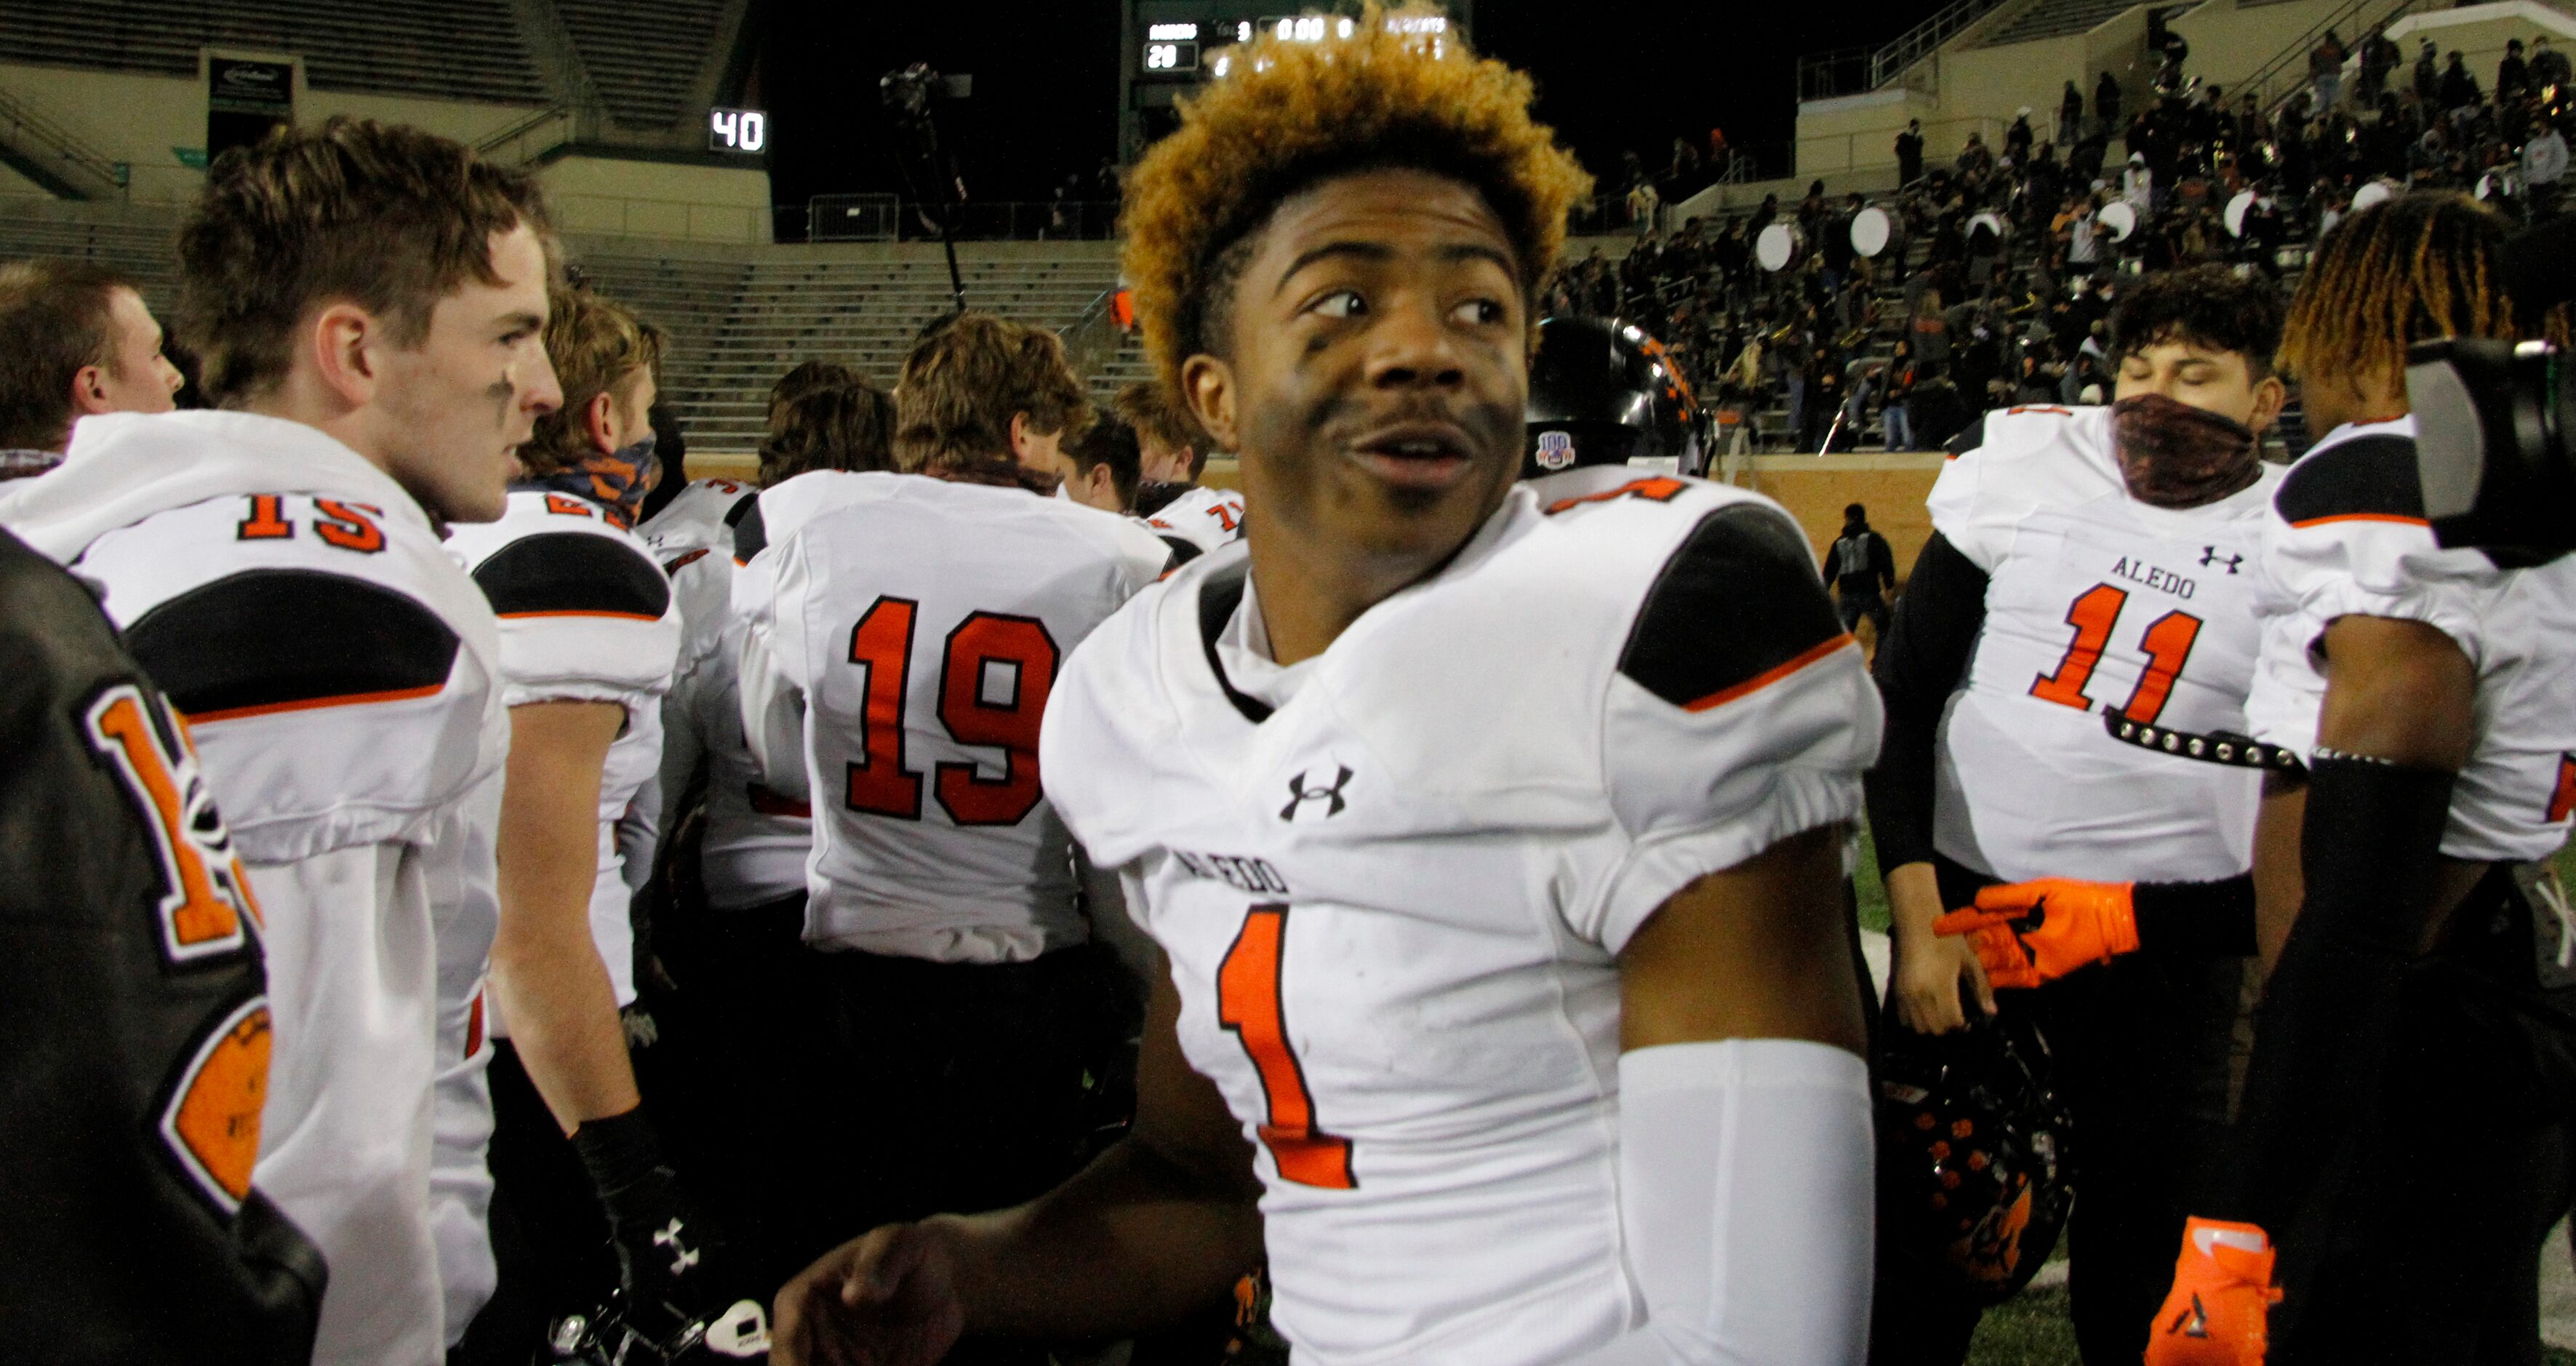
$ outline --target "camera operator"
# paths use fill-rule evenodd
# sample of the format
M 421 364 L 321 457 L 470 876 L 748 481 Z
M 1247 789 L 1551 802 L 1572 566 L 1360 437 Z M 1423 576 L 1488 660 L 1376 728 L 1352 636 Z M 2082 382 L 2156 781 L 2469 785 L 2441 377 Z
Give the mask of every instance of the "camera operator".
M 2576 774 L 2576 559 L 2508 572 L 2482 551 L 2440 548 L 2427 518 L 2404 371 L 2410 341 L 2513 335 L 2513 303 L 2500 288 L 2504 220 L 2457 194 L 2414 193 L 2353 215 L 2328 238 L 2294 298 L 2279 358 L 2299 378 L 2310 428 L 2328 433 L 2283 480 L 2264 531 L 2259 584 L 2266 631 L 2248 715 L 2258 737 L 2308 756 L 2304 781 L 2272 782 L 2256 838 L 2259 917 L 2269 976 L 2227 1176 L 2186 1230 L 2174 1288 L 2151 1328 L 2148 1364 L 2264 1361 L 2267 1323 L 2276 1363 L 2536 1361 L 2536 1255 L 2567 1194 L 2565 1150 L 2576 1032 L 2566 1012 L 2565 902 L 2544 861 L 2564 842 Z

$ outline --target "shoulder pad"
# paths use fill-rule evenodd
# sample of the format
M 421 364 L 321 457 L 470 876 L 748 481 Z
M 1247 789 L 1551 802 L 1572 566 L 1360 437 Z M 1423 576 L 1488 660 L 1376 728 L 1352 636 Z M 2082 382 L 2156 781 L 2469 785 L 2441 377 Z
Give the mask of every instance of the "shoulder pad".
M 1839 645 L 1846 636 L 1812 563 L 1803 533 L 1785 515 L 1766 506 L 1740 502 L 1705 515 L 1658 573 L 1621 652 L 1619 671 L 1665 701 L 1695 711 L 1720 705 Z
M 766 533 L 758 496 L 754 496 L 741 501 L 727 517 L 734 530 L 733 556 L 739 562 L 747 563 L 767 546 Z
M 667 579 L 639 549 L 609 536 L 580 532 L 541 532 L 512 541 L 478 565 L 472 574 L 497 616 L 504 618 L 556 615 L 614 616 L 657 621 L 669 610 L 670 591 Z
M 2274 497 L 2275 511 L 2295 528 L 2349 519 L 2426 524 L 2413 439 L 2394 433 L 2376 433 L 2340 442 L 2316 451 L 2292 466 Z
M 266 568 L 227 576 L 164 601 L 137 619 L 125 635 L 127 647 L 180 711 L 197 722 L 261 713 L 425 695 L 445 686 L 461 642 L 432 609 L 396 591 L 369 582 L 316 570 Z
M 1162 534 L 1159 538 L 1171 551 L 1171 565 L 1176 568 L 1198 557 L 1203 552 L 1196 543 L 1184 537 L 1171 534 Z

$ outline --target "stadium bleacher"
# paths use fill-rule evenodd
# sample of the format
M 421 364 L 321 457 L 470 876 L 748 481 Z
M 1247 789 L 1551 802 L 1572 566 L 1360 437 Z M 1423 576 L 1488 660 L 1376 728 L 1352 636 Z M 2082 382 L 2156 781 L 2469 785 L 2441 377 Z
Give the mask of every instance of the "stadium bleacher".
M 209 46 L 302 53 L 307 83 L 317 89 L 402 93 L 445 99 L 542 105 L 551 99 L 507 0 L 412 0 L 400 6 L 354 6 L 326 0 L 227 0 L 218 6 L 185 0 L 89 0 L 72 12 L 33 0 L 0 0 L 0 51 L 13 61 L 193 77 L 199 70 L 199 48 Z
M 767 387 L 779 374 L 806 358 L 831 358 L 854 364 L 880 384 L 891 384 L 917 331 L 953 306 L 945 266 L 934 251 L 893 253 L 886 259 L 845 259 L 798 248 L 770 248 L 749 261 L 658 252 L 633 239 L 573 239 L 567 250 L 597 286 L 672 331 L 674 342 L 664 392 L 688 425 L 693 445 L 712 452 L 755 449 L 765 420 Z M 962 266 L 970 305 L 1059 329 L 1071 327 L 1116 279 L 1115 259 L 1096 246 L 1069 244 L 1055 252 L 985 256 L 970 246 Z M 135 277 L 154 308 L 167 311 L 176 285 L 169 219 L 0 215 L 0 259 L 43 254 L 97 260 Z M 1089 377 L 1100 395 L 1147 373 L 1140 349 L 1130 341 Z
M 766 418 L 766 389 L 778 375 L 805 359 L 826 358 L 852 363 L 879 385 L 891 385 L 918 330 L 953 307 L 945 265 L 930 254 L 917 259 L 845 260 L 785 250 L 743 264 L 659 256 L 620 242 L 574 253 L 601 290 L 629 303 L 673 332 L 675 343 L 664 392 L 687 422 L 693 447 L 742 452 L 756 447 Z M 1068 252 L 1062 256 L 1006 256 L 961 263 L 969 305 L 1035 324 L 1067 329 L 1116 281 L 1115 261 L 1104 252 Z M 1097 393 L 1147 374 L 1140 350 L 1129 344 L 1089 377 Z
M 695 70 L 673 70 L 673 53 L 706 53 L 714 49 L 727 5 L 725 0 L 556 0 L 555 8 L 593 86 L 617 125 L 638 130 L 667 130 L 685 114 Z
M 1976 46 L 1993 47 L 2083 33 L 2136 6 L 2138 0 L 2041 0 L 1992 30 Z

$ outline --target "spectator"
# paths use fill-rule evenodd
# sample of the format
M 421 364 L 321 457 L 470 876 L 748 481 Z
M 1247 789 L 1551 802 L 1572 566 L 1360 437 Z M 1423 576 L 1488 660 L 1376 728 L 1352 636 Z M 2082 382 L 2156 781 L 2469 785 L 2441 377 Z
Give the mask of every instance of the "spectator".
M 2061 146 L 2072 147 L 2081 137 L 2084 106 L 2084 98 L 2075 81 L 2071 78 L 2065 81 L 2059 111 L 2055 141 Z
M 2386 35 L 2386 22 L 2373 25 L 2361 46 L 2358 73 L 2357 91 L 2361 104 L 2375 106 L 2386 89 L 2388 79 L 2403 61 L 2402 52 Z
M 2434 105 L 2440 96 L 2441 76 L 2436 45 L 2430 37 L 2419 39 L 2419 55 L 2413 69 L 2413 89 L 2418 99 L 2429 105 Z
M 1920 119 L 1910 120 L 1907 127 L 1895 140 L 1895 154 L 1899 163 L 1899 188 L 1913 185 L 1923 177 L 1923 142 Z
M 2482 102 L 2481 92 L 2473 76 L 2466 68 L 2464 54 L 2456 49 L 2447 54 L 2445 69 L 2441 73 L 2438 89 L 2439 107 L 2456 120 L 2464 111 Z
M 2308 70 L 2314 89 L 2315 107 L 2321 110 L 2333 108 L 2339 99 L 2342 67 L 2347 54 L 2336 32 L 2330 27 L 2323 38 L 2308 56 Z
M 2536 89 L 2545 89 L 2551 86 L 2565 87 L 2570 81 L 2570 63 L 2565 54 L 2554 49 L 2546 34 L 2534 38 L 2529 61 L 2529 76 Z
M 2507 103 L 2517 100 L 2529 92 L 2530 70 L 2524 58 L 2524 46 L 2519 38 L 2508 40 L 2506 52 L 2499 64 L 2495 88 L 2498 101 Z
M 1918 375 L 1913 346 L 1909 338 L 1900 337 L 1896 342 L 1885 372 L 1882 410 L 1885 449 L 1891 452 L 1905 452 L 1913 449 L 1909 400 Z
M 2106 133 L 2118 127 L 2121 114 L 2121 86 L 2107 67 L 2100 75 L 2094 90 L 2094 108 L 2098 129 Z
M 2005 133 L 2005 153 L 2017 167 L 2027 165 L 2034 141 L 2034 133 L 2029 121 L 2034 111 L 2029 106 L 2021 106 L 2016 112 L 2015 120 Z
M 2569 158 L 2567 144 L 2555 124 L 2543 124 L 2541 131 L 2525 144 L 2522 166 L 2525 185 L 2534 215 L 2544 217 L 2554 213 L 2559 195 L 2559 184 L 2566 172 Z
M 2143 222 L 2152 216 L 2155 202 L 2155 178 L 2143 153 L 2134 152 L 2130 155 L 2123 177 L 2122 195 Z
M 1631 223 L 1642 238 L 1656 229 L 1658 220 L 1661 198 L 1652 181 L 1641 177 L 1630 187 L 1625 202 Z
M 0 265 L 0 482 L 41 473 L 60 463 L 75 422 L 82 416 L 114 412 L 168 412 L 183 379 L 162 352 L 163 333 L 133 283 L 115 272 L 84 262 L 42 258 Z
M 1828 553 L 1826 569 L 1838 597 L 1838 611 L 1845 630 L 1853 631 L 1864 617 L 1872 624 L 1875 638 L 1883 641 L 1890 625 L 1890 612 L 1884 596 L 1896 587 L 1892 549 L 1886 538 L 1868 525 L 1865 506 L 1857 502 L 1847 505 L 1842 533 Z

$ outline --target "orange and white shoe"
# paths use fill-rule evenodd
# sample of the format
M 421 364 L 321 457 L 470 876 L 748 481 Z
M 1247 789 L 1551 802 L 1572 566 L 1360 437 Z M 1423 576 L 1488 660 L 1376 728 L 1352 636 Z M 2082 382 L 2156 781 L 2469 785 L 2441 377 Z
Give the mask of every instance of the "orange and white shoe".
M 2283 1293 L 2271 1285 L 2275 1253 L 2264 1230 L 2256 1225 L 2192 1217 L 2187 1223 L 2173 1286 L 2152 1327 L 2143 1366 L 2262 1366 L 2267 1353 L 2267 1308 L 2281 1299 Z

